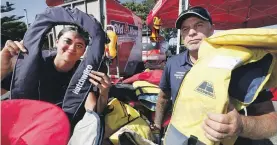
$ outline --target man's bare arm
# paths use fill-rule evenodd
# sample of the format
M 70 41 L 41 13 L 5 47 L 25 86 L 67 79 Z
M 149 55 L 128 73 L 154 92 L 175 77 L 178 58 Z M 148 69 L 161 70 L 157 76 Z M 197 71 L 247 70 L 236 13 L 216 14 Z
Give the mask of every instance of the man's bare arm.
M 213 141 L 221 141 L 227 138 L 237 136 L 241 136 L 246 138 L 255 139 L 263 139 L 268 138 L 272 136 L 277 133 L 277 115 L 273 108 L 272 101 L 267 101 L 250 106 L 250 108 L 248 111 L 250 116 L 246 116 L 240 115 L 234 107 L 230 107 L 230 111 L 226 114 L 209 113 L 202 126 L 205 132 L 206 137 Z
M 251 115 L 251 109 L 255 109 L 257 115 L 254 116 L 242 116 L 243 128 L 243 130 L 240 136 L 253 139 L 262 139 L 271 137 L 277 133 L 277 114 L 275 110 L 274 112 L 274 108 L 273 105 L 271 101 L 267 101 L 265 102 L 253 105 L 250 109 L 249 107 L 250 115 Z
M 156 106 L 155 118 L 154 122 L 156 126 L 160 129 L 161 129 L 162 124 L 164 117 L 164 116 L 166 112 L 167 107 L 168 109 L 169 100 L 170 102 L 170 97 L 169 97 L 161 90 L 158 96 L 158 98 Z

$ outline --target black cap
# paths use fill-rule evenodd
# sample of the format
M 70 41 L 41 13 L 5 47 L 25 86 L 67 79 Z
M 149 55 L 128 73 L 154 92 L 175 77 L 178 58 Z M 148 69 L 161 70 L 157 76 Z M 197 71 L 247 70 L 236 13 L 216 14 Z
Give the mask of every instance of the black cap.
M 193 7 L 189 8 L 188 10 L 186 10 L 181 13 L 176 21 L 176 27 L 177 29 L 181 29 L 182 22 L 186 19 L 192 16 L 196 16 L 204 20 L 209 21 L 212 25 L 212 20 L 210 15 L 208 11 L 205 8 L 201 7 Z

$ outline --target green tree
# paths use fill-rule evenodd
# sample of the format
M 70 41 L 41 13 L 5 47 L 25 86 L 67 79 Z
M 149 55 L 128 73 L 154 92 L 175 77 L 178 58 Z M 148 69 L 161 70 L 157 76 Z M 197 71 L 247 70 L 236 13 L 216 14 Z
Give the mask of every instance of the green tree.
M 147 16 L 151 10 L 154 6 L 155 4 L 155 0 L 145 0 L 140 3 L 138 3 L 134 1 L 122 3 L 122 5 L 129 9 L 142 19 L 144 23 L 145 23 Z
M 160 32 L 163 37 L 164 35 L 164 37 L 167 41 L 171 38 L 177 37 L 177 29 L 175 28 L 162 28 Z
M 20 21 L 18 21 L 24 17 L 25 16 L 20 16 L 12 15 L 10 16 L 5 16 L 1 17 L 1 46 L 3 46 L 7 40 L 18 40 L 18 41 L 22 39 L 27 29 L 26 25 L 24 22 Z M 1 5 L 1 14 L 6 13 L 7 13 L 14 10 L 14 8 L 12 7 L 14 4 L 7 2 L 6 1 L 6 5 Z

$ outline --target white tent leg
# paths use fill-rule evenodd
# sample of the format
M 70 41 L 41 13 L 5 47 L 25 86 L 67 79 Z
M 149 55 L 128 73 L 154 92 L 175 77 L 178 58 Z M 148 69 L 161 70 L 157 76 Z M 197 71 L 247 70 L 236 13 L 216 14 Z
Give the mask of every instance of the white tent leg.
M 179 0 L 179 11 L 178 15 L 180 15 L 183 10 L 183 4 L 185 6 L 184 9 L 185 10 L 187 10 L 189 6 L 189 0 Z M 176 53 L 177 54 L 181 53 L 180 52 L 181 38 L 182 40 L 181 36 L 180 29 L 178 29 L 177 34 L 177 47 L 176 50 L 177 48 Z
M 119 52 L 118 48 L 119 48 L 117 44 L 116 45 L 116 49 L 117 53 L 116 60 L 116 68 L 117 74 L 116 74 L 118 78 L 120 77 L 120 73 L 119 64 L 120 66 L 119 61 Z

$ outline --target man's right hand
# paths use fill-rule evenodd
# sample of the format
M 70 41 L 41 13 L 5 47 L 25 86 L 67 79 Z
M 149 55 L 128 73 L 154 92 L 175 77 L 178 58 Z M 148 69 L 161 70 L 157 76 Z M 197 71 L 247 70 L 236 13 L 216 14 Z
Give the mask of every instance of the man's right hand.
M 23 45 L 23 41 L 20 41 L 22 42 L 8 40 L 5 45 L 1 52 L 1 55 L 2 67 L 5 67 L 10 69 L 13 67 L 11 66 L 7 66 L 5 65 L 10 65 L 12 64 L 12 60 L 14 57 L 14 56 L 18 55 L 20 51 L 24 52 L 28 52 L 27 51 L 24 47 Z
M 152 131 L 160 130 L 159 131 L 161 130 L 161 126 L 160 126 L 156 124 L 151 124 L 150 127 Z
M 18 55 L 20 51 L 25 52 L 27 52 L 28 51 L 24 48 L 22 40 L 21 42 L 8 40 L 5 45 L 1 52 L 1 79 L 2 79 L 10 72 L 11 72 L 14 66 L 15 62 L 15 56 L 17 56 Z
M 151 124 L 150 127 L 155 139 L 155 143 L 160 144 L 161 138 L 161 127 L 160 127 L 155 124 Z

